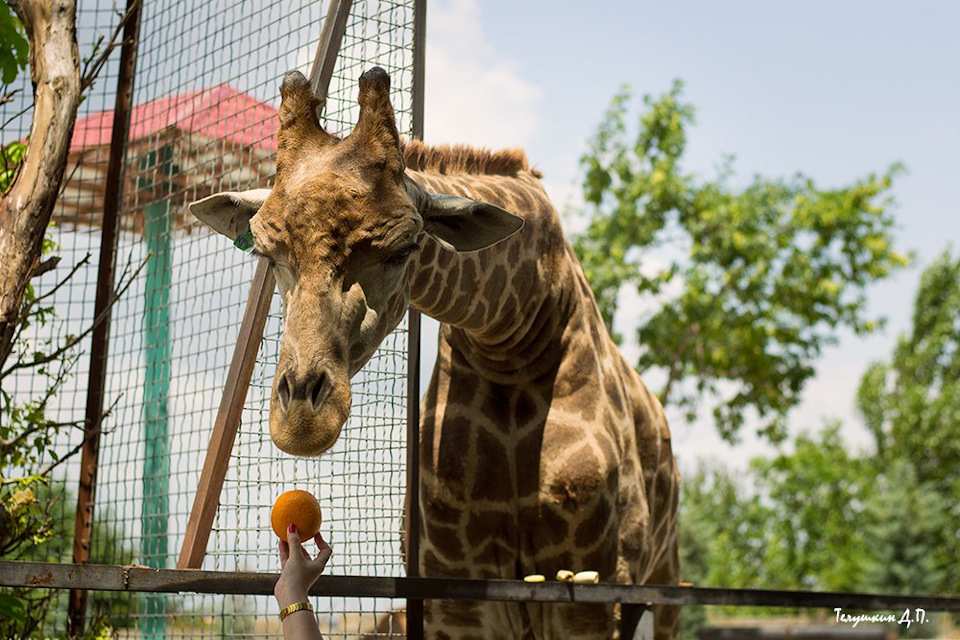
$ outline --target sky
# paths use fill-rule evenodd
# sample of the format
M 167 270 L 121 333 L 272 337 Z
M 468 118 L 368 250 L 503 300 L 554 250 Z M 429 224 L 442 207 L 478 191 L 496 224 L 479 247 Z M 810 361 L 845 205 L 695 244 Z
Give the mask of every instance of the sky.
M 642 95 L 667 93 L 675 79 L 684 81 L 683 97 L 697 108 L 682 169 L 710 178 L 724 155 L 734 155 L 736 178 L 745 182 L 757 174 L 782 179 L 801 171 L 822 188 L 840 187 L 901 161 L 908 170 L 894 184 L 897 249 L 917 256 L 912 267 L 869 290 L 869 313 L 889 318 L 885 330 L 865 339 L 846 334 L 817 361 L 817 377 L 808 384 L 803 403 L 791 416 L 792 430 L 818 430 L 827 418 L 843 420 L 845 436 L 853 447 L 867 447 L 868 438 L 853 405 L 859 379 L 870 362 L 889 357 L 897 336 L 908 328 L 919 275 L 948 245 L 960 250 L 960 209 L 954 200 L 960 163 L 960 41 L 954 32 L 960 21 L 960 4 L 947 2 L 813 2 L 603 1 L 429 0 L 427 16 L 425 135 L 427 142 L 525 148 L 532 164 L 543 171 L 545 187 L 563 216 L 568 233 L 577 232 L 574 212 L 580 204 L 578 162 L 614 94 L 625 84 L 633 91 L 632 117 L 639 118 Z M 744 441 L 732 447 L 719 441 L 708 422 L 686 423 L 668 409 L 676 452 L 685 468 L 704 457 L 742 466 L 751 456 L 771 451 L 744 429 Z M 618 329 L 630 337 L 629 320 L 638 310 L 629 306 L 617 317 Z M 424 359 L 433 362 L 433 337 L 426 337 Z M 622 347 L 629 359 L 636 351 L 636 344 Z

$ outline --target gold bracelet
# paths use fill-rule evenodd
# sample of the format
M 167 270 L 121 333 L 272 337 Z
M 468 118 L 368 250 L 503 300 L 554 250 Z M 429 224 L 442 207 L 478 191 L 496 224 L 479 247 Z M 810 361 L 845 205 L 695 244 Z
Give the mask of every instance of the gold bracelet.
M 314 611 L 313 606 L 308 602 L 298 602 L 287 606 L 280 610 L 279 616 L 281 623 L 289 614 L 302 610 Z

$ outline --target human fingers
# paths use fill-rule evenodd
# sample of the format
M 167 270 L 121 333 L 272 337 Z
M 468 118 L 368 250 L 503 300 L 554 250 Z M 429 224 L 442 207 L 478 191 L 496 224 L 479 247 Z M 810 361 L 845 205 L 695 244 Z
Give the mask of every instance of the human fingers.
M 289 554 L 292 558 L 293 555 L 301 556 L 306 553 L 302 546 L 298 530 L 294 524 L 289 524 L 287 531 L 287 541 L 289 545 Z
M 281 570 L 285 566 L 290 554 L 290 548 L 288 542 L 280 540 L 278 546 L 281 562 Z
M 319 549 L 315 561 L 319 563 L 322 568 L 325 565 L 332 555 L 332 549 L 319 533 L 313 538 Z

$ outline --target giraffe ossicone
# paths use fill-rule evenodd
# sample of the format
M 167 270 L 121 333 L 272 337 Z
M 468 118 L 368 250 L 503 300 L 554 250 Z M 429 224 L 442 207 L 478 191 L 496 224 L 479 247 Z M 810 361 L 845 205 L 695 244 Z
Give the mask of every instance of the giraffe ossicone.
M 390 99 L 388 75 L 374 68 L 359 78 L 359 121 L 343 140 L 324 132 L 316 116 L 317 102 L 305 77 L 293 71 L 283 79 L 276 177 L 273 189 L 218 194 L 190 205 L 195 216 L 231 240 L 250 232 L 255 253 L 269 258 L 284 301 L 285 323 L 271 399 L 270 434 L 279 449 L 298 455 L 318 455 L 335 444 L 350 409 L 350 380 L 411 306 L 441 321 L 437 362 L 421 406 L 420 565 L 423 576 L 504 579 L 557 575 L 560 570 L 606 582 L 678 584 L 676 515 L 679 478 L 663 408 L 611 341 L 588 284 L 537 174 L 520 151 L 491 152 L 463 147 L 432 147 L 400 140 Z M 425 629 L 429 638 L 616 638 L 618 605 L 431 601 L 425 607 Z M 678 620 L 676 607 L 656 608 L 657 638 L 672 638 Z

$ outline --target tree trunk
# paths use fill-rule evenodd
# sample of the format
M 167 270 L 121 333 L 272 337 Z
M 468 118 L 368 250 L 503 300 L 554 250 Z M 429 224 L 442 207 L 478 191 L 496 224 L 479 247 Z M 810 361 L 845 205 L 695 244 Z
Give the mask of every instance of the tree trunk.
M 30 47 L 31 76 L 34 87 L 34 111 L 26 157 L 11 187 L 0 202 L 0 364 L 4 363 L 11 352 L 21 304 L 28 282 L 39 261 L 43 239 L 55 206 L 65 169 L 80 96 L 80 71 L 75 29 L 76 0 L 7 0 L 22 20 Z

